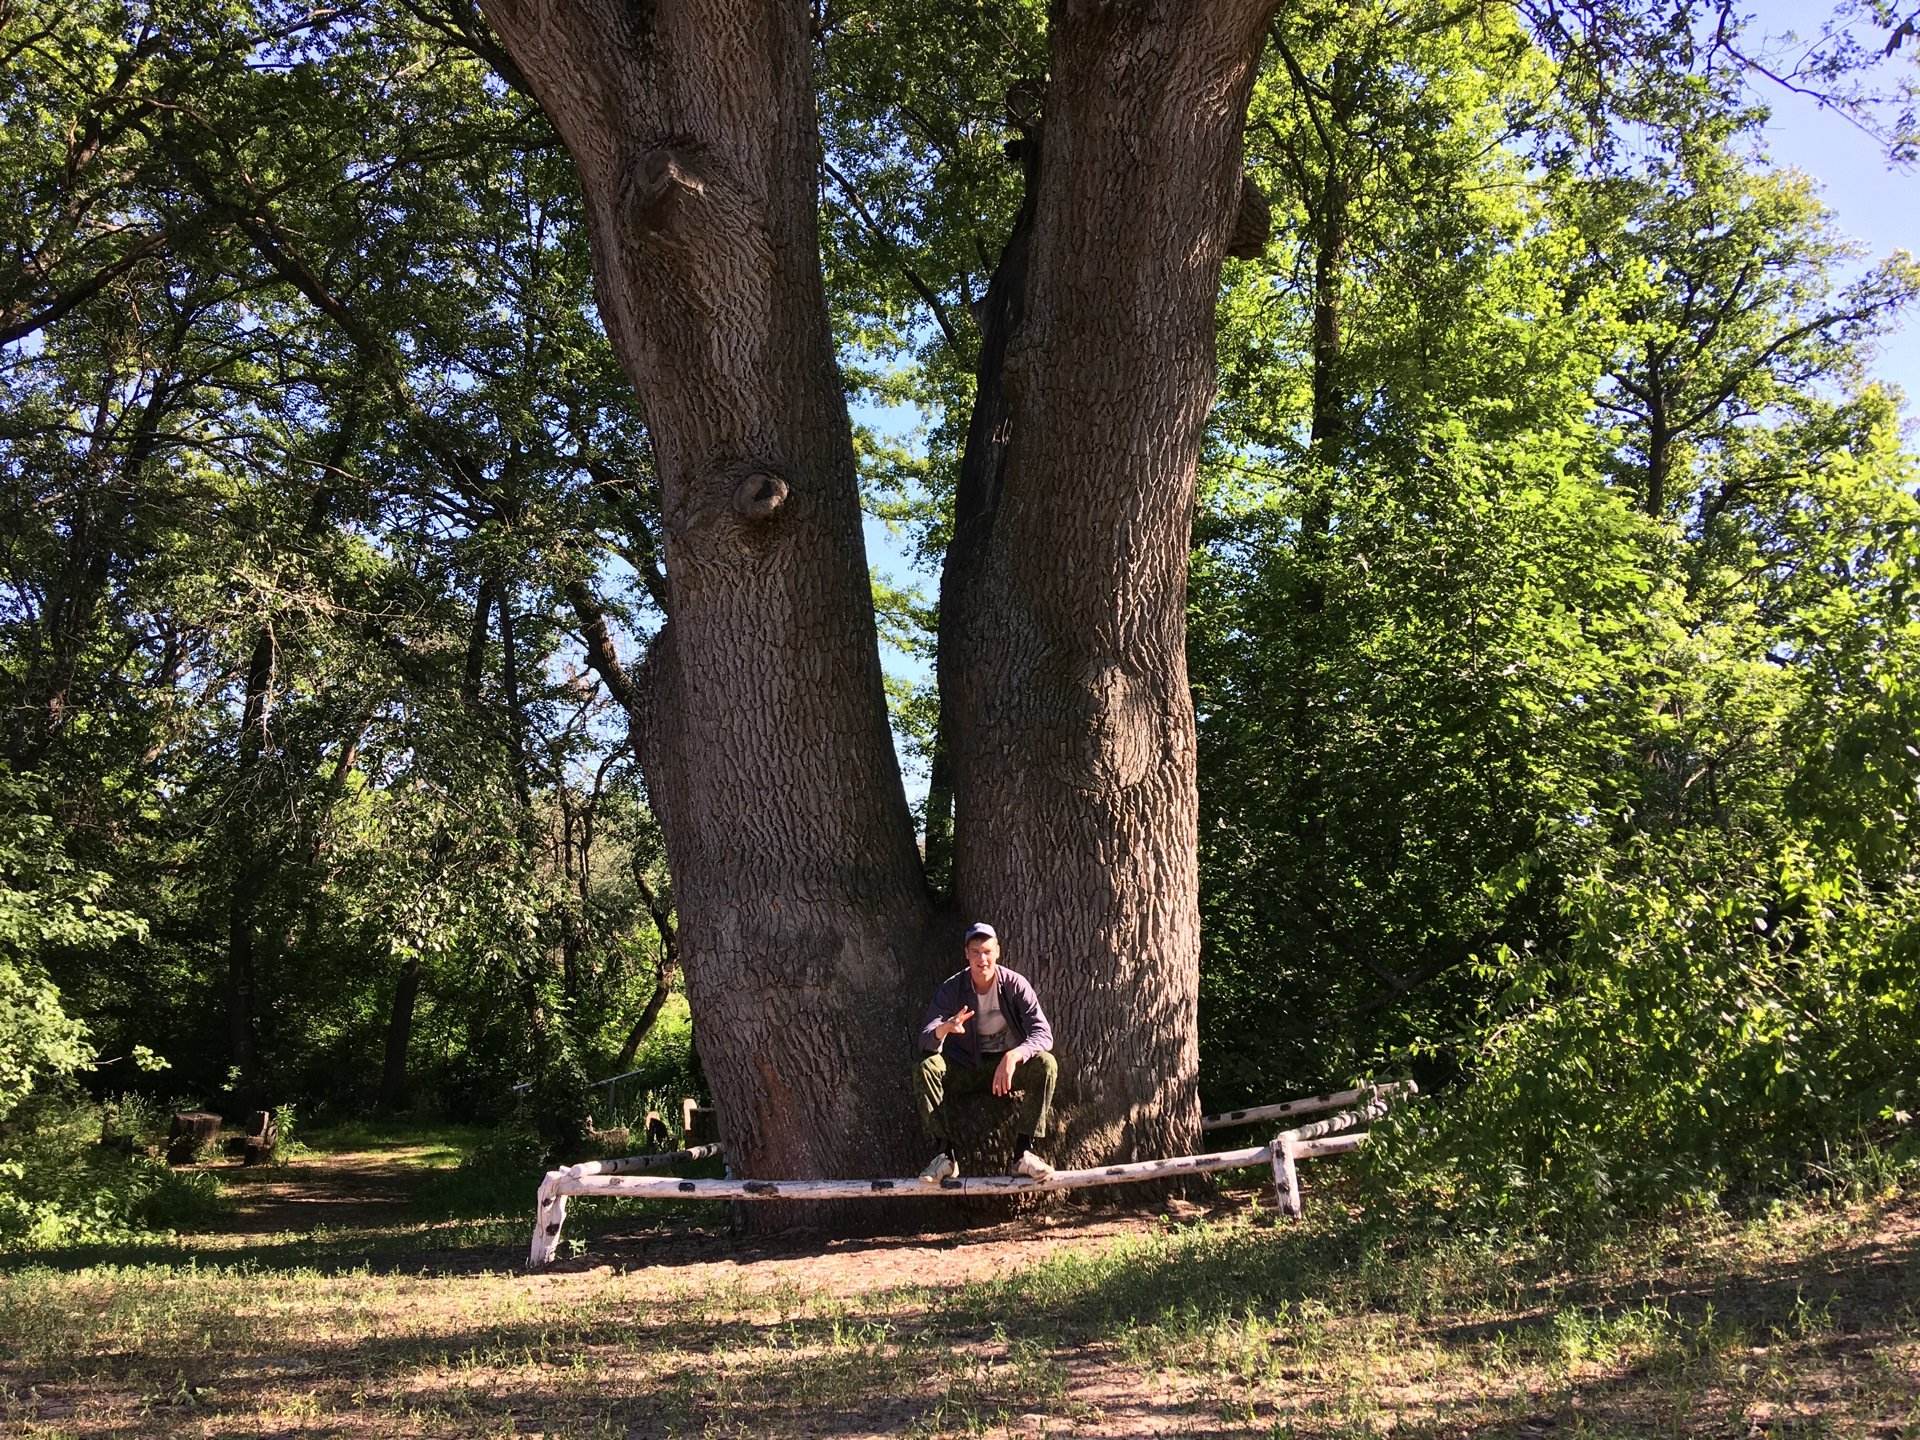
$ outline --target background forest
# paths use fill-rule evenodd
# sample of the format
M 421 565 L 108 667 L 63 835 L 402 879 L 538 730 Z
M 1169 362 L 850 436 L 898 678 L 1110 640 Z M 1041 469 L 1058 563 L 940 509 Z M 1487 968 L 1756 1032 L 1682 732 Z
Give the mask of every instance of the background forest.
M 1203 1102 L 1211 1109 L 1404 1071 L 1432 1096 L 1383 1126 L 1368 1178 L 1382 1196 L 1474 1219 L 1571 1220 L 1906 1165 L 1920 1073 L 1920 475 L 1897 395 L 1871 378 L 1875 342 L 1907 318 L 1920 266 L 1855 254 L 1803 175 L 1770 166 L 1736 30 L 1652 29 L 1601 67 L 1504 7 L 1302 1 L 1276 19 L 1247 129 L 1248 171 L 1273 206 L 1265 249 L 1229 263 L 1219 313 L 1220 383 L 1195 521 L 1188 652 L 1200 728 Z M 111 1106 L 291 1107 L 303 1115 L 414 1109 L 485 1123 L 542 1123 L 549 1151 L 578 1139 L 591 1081 L 640 1067 L 639 1099 L 697 1093 L 664 852 L 606 674 L 660 623 L 659 522 L 642 415 L 599 326 L 572 164 L 473 6 L 447 0 L 311 9 L 247 2 L 0 4 L 0 1071 L 0 1247 L 155 1218 L 158 1177 L 63 1151 Z M 874 586 L 884 630 L 903 656 L 891 697 L 936 880 L 951 819 L 927 660 L 979 342 L 972 313 L 1021 198 L 1004 105 L 1010 79 L 1044 70 L 1043 7 L 923 3 L 819 10 L 824 255 L 873 524 L 924 578 Z

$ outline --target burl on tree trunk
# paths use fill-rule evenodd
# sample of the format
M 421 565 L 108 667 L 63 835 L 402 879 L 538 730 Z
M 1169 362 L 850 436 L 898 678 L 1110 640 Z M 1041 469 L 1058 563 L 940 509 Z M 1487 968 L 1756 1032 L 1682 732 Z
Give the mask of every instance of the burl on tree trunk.
M 808 6 L 771 0 L 489 0 L 485 10 L 576 160 L 586 198 L 602 318 L 647 413 L 661 493 L 669 622 L 632 676 L 628 709 L 673 868 L 695 1030 L 737 1174 L 795 1178 L 897 1174 L 923 1150 L 906 1101 L 910 1037 L 934 980 L 961 963 L 955 925 L 929 956 L 933 917 L 887 728 L 849 428 L 822 289 L 817 221 L 818 164 Z M 1196 1131 L 1197 909 L 1193 716 L 1184 667 L 1185 570 L 1199 439 L 1214 387 L 1213 312 L 1222 257 L 1240 204 L 1240 130 L 1271 3 L 1254 0 L 1062 0 L 1052 9 L 1052 71 L 1034 124 L 1040 148 L 1024 267 L 980 404 L 998 406 L 990 489 L 962 499 L 960 570 L 944 585 L 941 677 L 956 790 L 956 891 L 963 907 L 1004 927 L 1008 963 L 1034 976 L 1060 1034 L 1068 1071 L 1065 1162 L 1180 1152 Z

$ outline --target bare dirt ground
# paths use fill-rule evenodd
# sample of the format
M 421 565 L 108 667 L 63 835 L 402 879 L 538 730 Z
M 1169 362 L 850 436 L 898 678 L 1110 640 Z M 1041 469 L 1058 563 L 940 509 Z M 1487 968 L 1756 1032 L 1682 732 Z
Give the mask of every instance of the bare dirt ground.
M 261 1237 L 326 1229 L 377 1229 L 406 1224 L 410 1205 L 425 1173 L 411 1165 L 427 1148 L 396 1146 L 377 1151 L 299 1157 L 285 1164 L 248 1168 L 223 1165 L 205 1166 L 220 1177 L 232 1207 L 213 1233 Z

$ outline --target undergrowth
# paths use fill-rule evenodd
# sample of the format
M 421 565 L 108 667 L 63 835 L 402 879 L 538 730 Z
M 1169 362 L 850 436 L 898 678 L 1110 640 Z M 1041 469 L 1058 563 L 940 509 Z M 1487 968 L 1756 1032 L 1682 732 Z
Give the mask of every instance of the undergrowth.
M 31 1096 L 0 1125 L 0 1252 L 41 1250 L 119 1242 L 203 1224 L 223 1212 L 220 1184 L 210 1173 L 173 1171 L 158 1157 L 154 1130 L 165 1125 L 152 1105 L 126 1096 L 104 1107 L 75 1092 L 55 1090 Z M 99 1143 L 104 1135 L 122 1137 L 125 1150 Z

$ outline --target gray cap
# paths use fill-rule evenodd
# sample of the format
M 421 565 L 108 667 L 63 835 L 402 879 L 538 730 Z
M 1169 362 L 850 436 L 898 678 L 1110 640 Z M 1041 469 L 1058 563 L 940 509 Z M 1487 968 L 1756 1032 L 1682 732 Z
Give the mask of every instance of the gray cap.
M 992 926 L 983 922 L 975 922 L 965 933 L 964 940 L 969 941 L 978 938 L 998 939 L 997 933 Z

